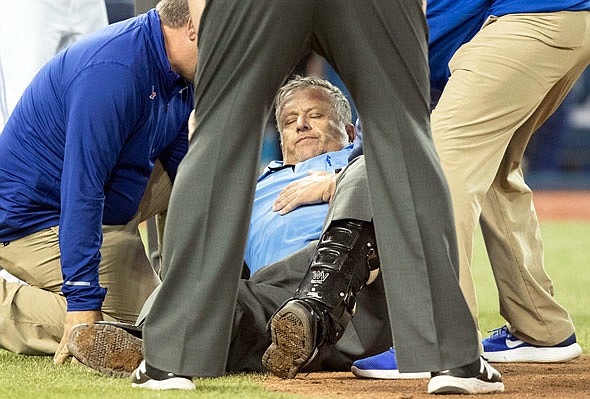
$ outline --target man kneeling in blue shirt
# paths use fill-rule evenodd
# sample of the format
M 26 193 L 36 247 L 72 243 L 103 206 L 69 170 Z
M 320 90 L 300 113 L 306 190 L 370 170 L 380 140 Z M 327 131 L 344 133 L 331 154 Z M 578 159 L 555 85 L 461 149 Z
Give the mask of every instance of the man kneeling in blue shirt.
M 0 243 L 0 267 L 28 284 L 19 284 L 0 279 L 0 331 L 0 347 L 17 353 L 32 354 L 55 354 L 54 361 L 60 364 L 67 356 L 66 341 L 72 326 L 101 320 L 134 321 L 147 297 L 158 284 L 158 279 L 148 262 L 137 229 L 138 222 L 166 208 L 170 186 L 188 143 L 187 120 L 193 104 L 191 83 L 194 77 L 197 53 L 196 30 L 191 21 L 186 0 L 162 0 L 156 8 L 141 16 L 109 26 L 63 51 L 44 66 L 26 90 L 0 136 Z

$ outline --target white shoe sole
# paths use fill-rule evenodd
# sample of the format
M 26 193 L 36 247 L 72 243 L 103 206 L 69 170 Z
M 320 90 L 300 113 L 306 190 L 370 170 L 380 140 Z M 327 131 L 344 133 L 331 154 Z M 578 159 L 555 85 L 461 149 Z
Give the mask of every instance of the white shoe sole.
M 354 375 L 361 378 L 384 379 L 389 379 L 393 380 L 400 379 L 421 379 L 430 378 L 431 374 L 430 372 L 401 373 L 399 370 L 377 370 L 379 369 L 366 370 L 360 369 L 352 365 L 351 371 Z
M 143 383 L 132 383 L 131 386 L 135 388 L 142 388 L 154 390 L 195 390 L 196 388 L 193 382 L 185 378 L 178 377 L 176 378 L 171 378 L 163 380 L 155 380 L 151 379 Z
M 578 357 L 582 354 L 582 348 L 576 343 L 565 347 L 526 347 L 518 348 L 502 351 L 484 352 L 482 356 L 490 362 L 500 363 L 504 362 L 537 363 L 553 363 L 566 362 L 574 359 Z
M 483 394 L 497 392 L 504 392 L 504 384 L 501 382 L 486 382 L 476 378 L 462 378 L 450 376 L 438 376 L 431 378 L 428 384 L 428 394 Z

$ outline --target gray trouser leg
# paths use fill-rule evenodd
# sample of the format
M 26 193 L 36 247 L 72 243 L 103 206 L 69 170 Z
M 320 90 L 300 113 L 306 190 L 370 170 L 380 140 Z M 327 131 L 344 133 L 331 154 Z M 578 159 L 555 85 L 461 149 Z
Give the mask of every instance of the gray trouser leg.
M 369 191 L 390 317 L 395 338 L 400 370 L 405 371 L 440 370 L 472 363 L 480 355 L 475 324 L 466 304 L 457 279 L 458 260 L 451 203 L 447 185 L 434 148 L 429 127 L 429 96 L 426 27 L 420 1 L 340 0 L 318 1 L 320 19 L 314 28 L 318 49 L 336 69 L 351 92 L 363 123 L 365 156 Z
M 203 376 L 219 376 L 225 372 L 231 334 L 232 324 L 253 197 L 263 130 L 272 106 L 274 96 L 288 73 L 301 57 L 309 44 L 311 29 L 310 1 L 265 1 L 243 0 L 225 1 L 213 0 L 208 2 L 201 22 L 199 44 L 199 59 L 195 87 L 196 133 L 189 145 L 189 150 L 179 168 L 172 193 L 164 236 L 164 253 L 163 266 L 166 270 L 160 294 L 146 320 L 144 331 L 145 360 L 155 367 L 182 375 Z

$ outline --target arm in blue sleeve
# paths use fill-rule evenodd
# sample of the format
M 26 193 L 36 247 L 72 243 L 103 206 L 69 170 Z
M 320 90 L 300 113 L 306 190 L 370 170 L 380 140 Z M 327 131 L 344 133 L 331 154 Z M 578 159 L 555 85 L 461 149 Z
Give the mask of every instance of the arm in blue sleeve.
M 102 221 L 104 201 L 104 185 L 115 166 L 126 139 L 132 130 L 140 108 L 137 104 L 141 97 L 135 79 L 125 67 L 115 64 L 104 63 L 89 67 L 78 74 L 65 92 L 65 146 L 61 185 L 61 208 L 59 232 L 62 271 L 64 279 L 62 290 L 67 299 L 69 311 L 100 310 L 107 290 L 99 286 L 98 267 L 101 259 L 100 250 L 102 243 Z
M 179 163 L 188 151 L 188 114 L 186 114 L 185 121 L 179 133 L 171 144 L 165 148 L 160 155 L 159 158 L 164 168 L 167 172 L 172 182 L 174 182 Z M 189 113 L 191 109 L 188 109 Z

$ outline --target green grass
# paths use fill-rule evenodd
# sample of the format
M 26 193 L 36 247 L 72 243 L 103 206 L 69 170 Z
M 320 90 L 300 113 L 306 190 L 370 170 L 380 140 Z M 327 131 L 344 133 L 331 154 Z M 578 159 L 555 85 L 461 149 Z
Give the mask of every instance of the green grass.
M 250 398 L 254 399 L 275 398 L 297 398 L 292 395 L 272 393 L 265 390 L 259 384 L 261 377 L 257 375 L 237 375 L 214 379 L 202 379 L 197 381 L 197 392 L 155 392 L 130 388 L 128 380 L 103 377 L 83 366 L 77 365 L 53 366 L 50 357 L 33 357 L 16 355 L 0 350 L 0 399 L 76 399 L 80 398 L 91 399 L 120 398 L 130 399 L 173 398 Z M 556 296 L 560 303 L 568 309 L 575 323 L 578 340 L 586 353 L 590 352 L 590 297 L 587 293 L 587 289 L 590 285 L 590 223 L 560 222 L 544 222 L 542 226 L 545 249 L 546 267 L 554 282 Z M 498 314 L 497 294 L 481 238 L 479 238 L 475 248 L 474 269 L 480 309 L 480 324 L 483 331 L 502 325 L 504 322 Z
M 214 379 L 201 379 L 195 380 L 197 387 L 196 392 L 182 392 L 178 391 L 156 392 L 143 389 L 130 388 L 129 379 L 119 379 L 104 377 L 81 365 L 73 365 L 53 366 L 51 357 L 21 356 L 0 350 L 0 398 L 5 399 L 96 399 L 119 398 L 130 399 L 175 398 L 185 398 L 189 397 L 206 399 L 218 398 L 231 399 L 298 398 L 293 395 L 280 394 L 266 391 L 258 383 L 262 377 L 258 375 L 235 375 Z

